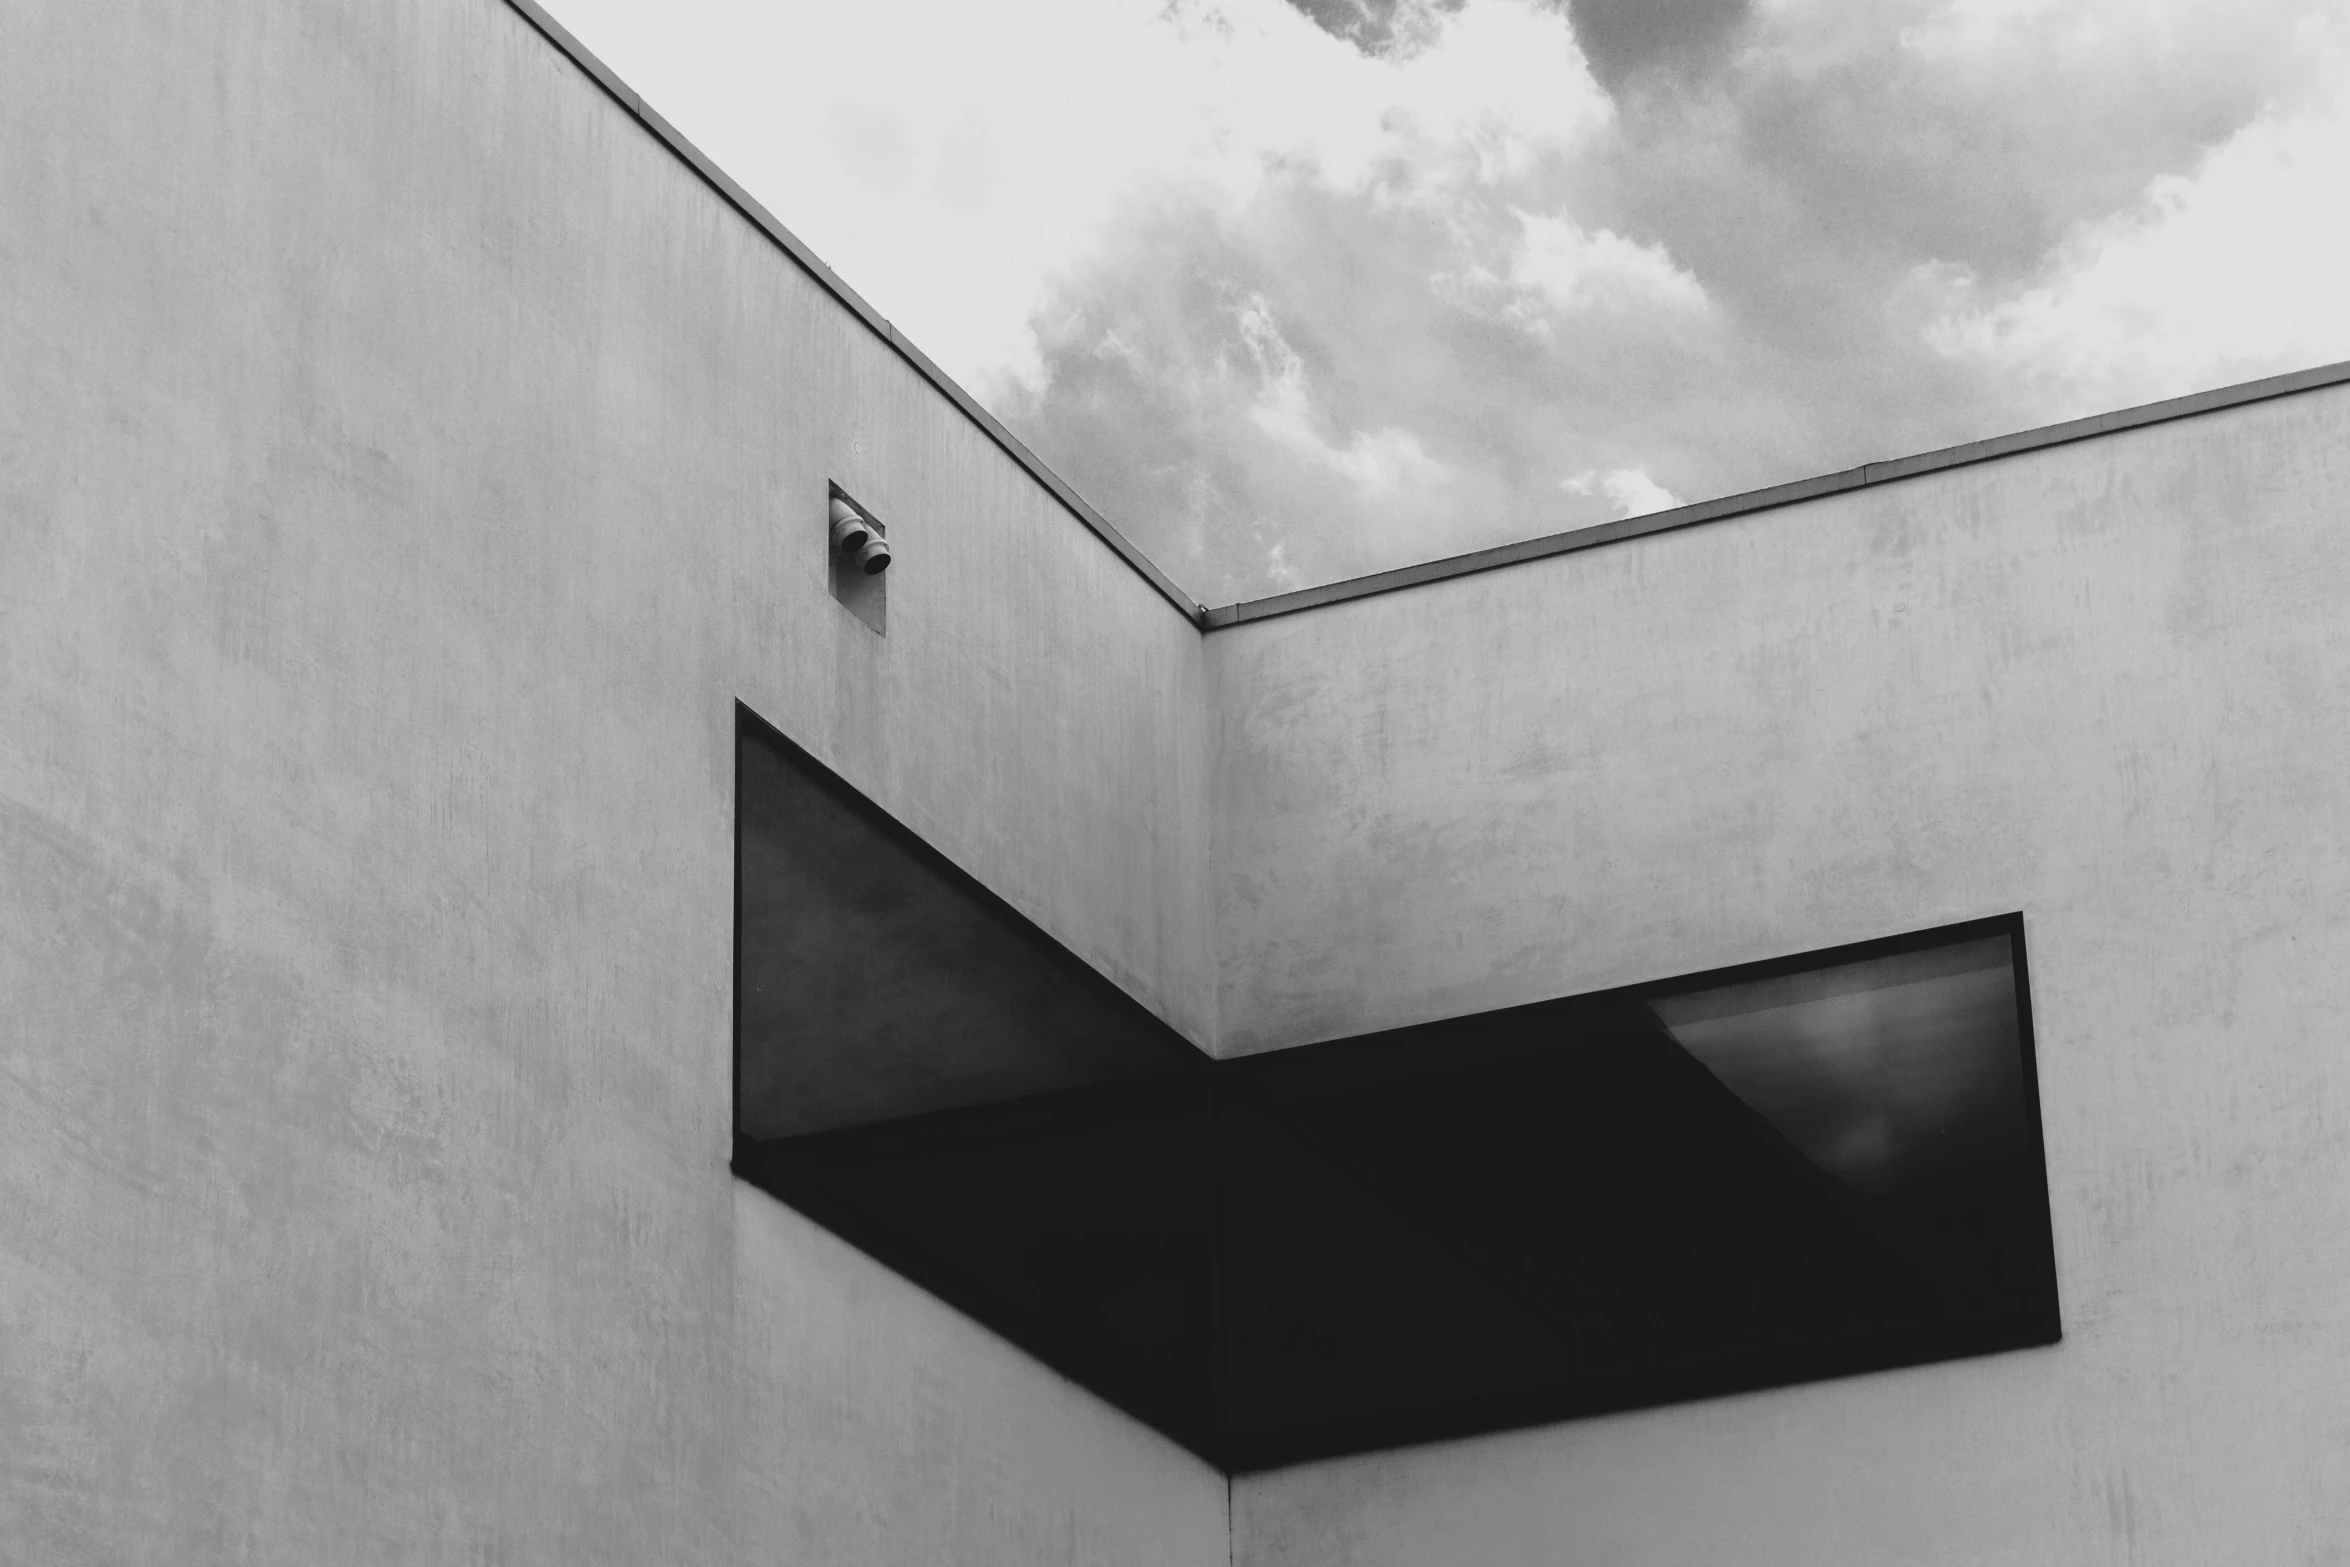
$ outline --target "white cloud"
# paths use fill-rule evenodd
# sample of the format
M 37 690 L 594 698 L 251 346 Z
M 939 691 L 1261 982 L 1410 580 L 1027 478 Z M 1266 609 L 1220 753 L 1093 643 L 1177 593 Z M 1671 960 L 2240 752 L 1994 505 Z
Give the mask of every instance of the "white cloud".
M 1545 216 L 1510 207 L 1518 232 L 1508 254 L 1506 277 L 1480 264 L 1431 280 L 1437 294 L 1473 312 L 1497 314 L 1539 335 L 1547 335 L 1563 320 L 1585 312 L 1645 310 L 1679 314 L 1703 313 L 1710 302 L 1696 277 L 1676 264 L 1662 245 L 1636 242 L 1605 228 L 1586 230 L 1564 211 Z
M 1637 243 L 1604 228 L 1588 233 L 1564 213 L 1547 217 L 1516 210 L 1523 239 L 1512 258 L 1510 281 L 1524 295 L 1541 301 L 1554 312 L 1648 304 L 1681 310 L 1700 310 L 1707 304 L 1706 294 L 1694 276 L 1677 265 L 1661 245 Z
M 2336 49 L 2330 91 L 2267 112 L 2211 150 L 2189 173 L 2161 175 L 2129 209 L 2077 226 L 2028 283 L 1994 294 L 1963 269 L 1939 264 L 1919 269 L 1916 285 L 1937 303 L 1924 335 L 1942 356 L 2008 371 L 2037 389 L 2049 413 L 2090 411 L 2350 356 L 2350 136 L 2350 51 Z
M 2020 34 L 2056 31 L 2056 41 L 2043 37 L 2036 41 L 2093 44 L 2108 32 L 2100 7 L 2077 0 L 2063 5 L 2056 0 L 1946 0 L 1920 22 L 1903 30 L 1899 38 L 1905 49 L 1934 60 L 1957 61 L 2005 46 Z M 2143 15 L 2157 14 L 2161 8 L 2154 0 L 2125 0 Z
M 626 77 L 926 351 L 985 398 L 1037 384 L 1044 371 L 1029 323 L 1056 280 L 1094 252 L 1135 201 L 1177 194 L 1233 212 L 1270 180 L 1304 183 L 1389 203 L 1440 205 L 1585 144 L 1613 113 L 1588 71 L 1562 11 L 1536 0 L 1471 0 L 1455 12 L 1425 0 L 1404 0 L 1397 50 L 1375 57 L 1322 30 L 1282 0 L 998 0 L 986 5 L 943 5 L 934 0 L 677 0 L 657 8 L 620 0 L 555 0 L 555 9 L 594 47 L 611 50 Z
M 1378 500 L 1407 491 L 1427 491 L 1448 476 L 1446 466 L 1428 454 L 1414 433 L 1395 427 L 1354 432 L 1343 447 L 1324 439 L 1307 390 L 1304 362 L 1284 337 L 1262 295 L 1250 297 L 1234 314 L 1256 372 L 1259 386 L 1249 409 L 1251 423 L 1288 453 L 1346 478 L 1362 498 Z
M 1560 481 L 1559 488 L 1566 493 L 1578 495 L 1600 494 L 1617 507 L 1617 518 L 1627 518 L 1672 509 L 1683 504 L 1682 499 L 1650 478 L 1646 472 L 1639 469 L 1622 468 L 1610 470 L 1585 470 Z
M 1998 62 L 2001 56 L 2068 54 L 2112 66 L 2131 58 L 2165 58 L 2180 66 L 2211 65 L 2237 41 L 2268 43 L 2270 27 L 2311 13 L 2306 0 L 2237 0 L 2223 7 L 2206 0 L 1939 0 L 1921 19 L 1898 32 L 1903 49 L 1938 66 L 1960 68 Z

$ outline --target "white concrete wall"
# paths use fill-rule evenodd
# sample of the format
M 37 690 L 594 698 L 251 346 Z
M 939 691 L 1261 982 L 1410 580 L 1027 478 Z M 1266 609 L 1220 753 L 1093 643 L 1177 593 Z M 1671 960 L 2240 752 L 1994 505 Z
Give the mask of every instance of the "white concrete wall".
M 7 8 L 0 92 L 0 1559 L 29 1562 L 1224 1563 L 1223 1478 L 727 1176 L 733 703 L 745 699 L 1195 1037 L 1208 1033 L 1200 642 L 1195 631 L 936 392 L 497 0 L 26 0 Z M 885 641 L 829 600 L 818 533 L 828 477 L 881 511 L 898 551 Z
M 1208 648 L 1220 718 L 1215 853 L 1224 1048 L 1261 1049 L 2019 909 L 2027 920 L 2065 1339 L 2058 1347 L 1330 1463 L 1243 1480 L 1235 1492 L 1239 1560 L 1251 1567 L 1440 1567 L 2350 1561 L 2350 390 L 2334 388 L 1212 634 Z
M 1215 634 L 1197 633 L 898 358 L 495 0 L 24 0 L 0 59 L 0 1556 L 35 1561 L 1214 1563 L 1227 1551 L 1222 1479 L 725 1174 L 732 702 L 746 699 L 1201 1042 L 1257 1050 L 2022 907 L 2029 921 L 2067 1342 L 2045 1350 L 1316 1466 L 1242 1482 L 1237 1550 L 1252 1565 L 2350 1561 L 2350 724 L 2350 391 L 2311 394 Z M 885 641 L 829 601 L 811 534 L 827 477 L 873 504 L 900 550 Z

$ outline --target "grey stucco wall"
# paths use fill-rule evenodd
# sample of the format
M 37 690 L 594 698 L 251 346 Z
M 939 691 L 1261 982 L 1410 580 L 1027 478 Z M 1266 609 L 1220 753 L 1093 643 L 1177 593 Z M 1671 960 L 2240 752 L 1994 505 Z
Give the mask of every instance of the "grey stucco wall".
M 1193 1036 L 1206 1037 L 1205 775 L 1198 634 L 936 392 L 496 0 L 39 0 L 10 7 L 0 59 L 0 1304 L 0 1559 L 48 1563 L 161 1561 L 1223 1563 L 1223 1479 L 727 1176 L 733 703 L 745 699 Z M 818 532 L 828 477 L 881 511 L 899 553 L 884 641 L 829 599 Z
M 1242 1052 L 1768 956 L 2017 908 L 2027 919 L 2065 1338 L 2058 1347 L 1361 1458 L 1241 1480 L 1235 1492 L 1239 1560 L 1251 1567 L 2165 1562 L 2350 1560 L 2350 765 L 2350 391 L 2334 388 L 1227 631 L 1208 639 L 1219 726 L 1216 866 L 1224 1048 Z
M 2029 922 L 2067 1339 L 2062 1347 L 1305 1468 L 1240 1483 L 1239 1558 L 1272 1564 L 2344 1561 L 2350 1526 L 2350 869 L 2349 390 L 2314 393 L 1200 637 L 975 427 L 499 3 L 31 0 L 0 50 L 0 1548 L 26 1561 L 1224 1562 L 1223 1480 L 725 1174 L 732 702 L 749 702 L 1200 1042 L 1252 1051 L 2021 907 Z M 884 640 L 830 601 L 812 534 L 828 477 L 880 510 L 900 551 Z

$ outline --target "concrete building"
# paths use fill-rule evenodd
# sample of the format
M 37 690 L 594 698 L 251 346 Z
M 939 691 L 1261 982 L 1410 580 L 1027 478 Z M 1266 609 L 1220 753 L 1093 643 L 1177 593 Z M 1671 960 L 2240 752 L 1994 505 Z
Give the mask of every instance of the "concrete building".
M 0 1560 L 1344 1565 L 2350 1561 L 2350 370 L 2336 367 L 1254 606 L 1196 606 L 554 27 L 519 3 L 34 0 L 11 11 L 0 77 Z M 1200 1051 L 1225 1060 L 2015 911 L 2025 920 L 2062 1343 L 1227 1476 L 730 1173 L 736 704 L 746 705 Z M 889 527 L 886 635 L 835 598 L 821 536 L 830 484 Z

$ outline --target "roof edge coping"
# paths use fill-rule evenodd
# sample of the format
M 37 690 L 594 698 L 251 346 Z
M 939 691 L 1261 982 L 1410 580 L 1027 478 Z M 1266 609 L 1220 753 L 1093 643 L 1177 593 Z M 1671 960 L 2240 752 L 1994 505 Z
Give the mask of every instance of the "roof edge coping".
M 1759 512 L 1821 497 L 2350 382 L 2350 361 L 2343 361 L 1899 458 L 1870 463 L 1829 474 L 1294 591 L 1208 609 L 1202 629 L 1210 631 Z
M 1178 611 L 1205 632 L 1750 514 L 1825 496 L 2350 382 L 2350 359 L 1816 476 L 1628 518 L 1210 609 L 1185 591 L 737 183 L 717 166 L 534 0 L 502 0 L 926 379 Z
M 1047 490 L 1063 506 L 1194 625 L 1206 626 L 1207 607 L 1183 590 L 1035 454 L 821 260 L 741 186 L 718 167 L 545 10 L 538 0 L 503 1 L 818 283 L 846 306 Z

